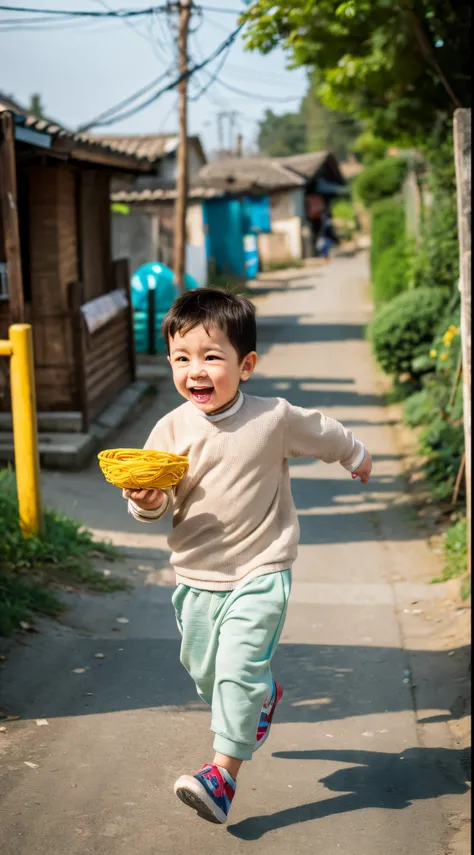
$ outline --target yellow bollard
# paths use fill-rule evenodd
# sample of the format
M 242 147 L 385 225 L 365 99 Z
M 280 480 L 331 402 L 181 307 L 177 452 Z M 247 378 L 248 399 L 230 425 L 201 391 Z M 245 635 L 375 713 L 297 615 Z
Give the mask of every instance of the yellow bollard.
M 34 371 L 32 327 L 27 324 L 17 324 L 10 327 L 9 332 L 11 347 L 10 373 L 16 477 L 20 520 L 20 526 L 25 536 L 41 533 L 43 520 L 41 507 L 39 457 L 38 444 L 35 384 Z

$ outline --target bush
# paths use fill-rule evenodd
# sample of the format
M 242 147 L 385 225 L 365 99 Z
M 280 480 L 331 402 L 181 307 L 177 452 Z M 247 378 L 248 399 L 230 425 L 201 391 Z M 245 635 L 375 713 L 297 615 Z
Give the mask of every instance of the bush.
M 408 271 L 409 267 L 407 243 L 401 238 L 397 243 L 384 251 L 380 257 L 372 275 L 372 293 L 376 308 L 393 299 L 408 289 Z
M 387 151 L 388 145 L 387 141 L 374 135 L 371 131 L 365 131 L 358 136 L 352 144 L 351 149 L 352 153 L 359 157 L 366 166 L 372 165 L 375 162 L 385 157 Z
M 426 458 L 423 468 L 432 492 L 436 500 L 451 501 L 464 447 L 464 428 L 461 419 L 456 423 L 447 422 L 441 415 L 437 415 L 432 423 L 425 428 L 420 435 L 419 444 L 420 453 Z M 459 495 L 462 500 L 465 494 L 463 481 Z
M 56 614 L 63 608 L 57 595 L 49 587 L 78 584 L 95 591 L 110 591 L 124 589 L 124 583 L 119 579 L 105 576 L 92 568 L 91 553 L 99 553 L 110 559 L 116 556 L 116 551 L 109 544 L 94 541 L 90 533 L 79 524 L 49 509 L 45 510 L 43 536 L 24 538 L 19 526 L 15 482 L 12 473 L 7 470 L 0 470 L 0 634 L 10 634 L 18 625 L 20 620 L 28 620 L 34 611 L 46 614 Z
M 382 255 L 386 250 L 391 248 L 405 237 L 405 214 L 403 204 L 401 199 L 397 197 L 393 197 L 379 202 L 374 205 L 371 211 L 371 269 L 373 274 Z
M 415 358 L 426 353 L 428 347 L 431 343 L 446 302 L 446 294 L 444 289 L 419 289 L 402 294 L 381 308 L 375 318 L 371 328 L 371 338 L 375 357 L 384 372 L 390 374 L 412 373 L 412 363 Z
M 409 164 L 405 158 L 387 157 L 367 167 L 356 179 L 354 183 L 355 193 L 366 206 L 370 207 L 378 201 L 398 193 L 408 172 Z
M 451 122 L 449 128 L 439 128 L 439 134 L 430 139 L 425 152 L 425 157 L 428 168 L 428 188 L 432 195 L 432 200 L 425 210 L 420 250 L 415 260 L 413 274 L 415 287 L 436 286 L 446 287 L 450 291 L 456 288 L 459 272 L 459 251 L 457 221 L 456 182 L 452 126 Z

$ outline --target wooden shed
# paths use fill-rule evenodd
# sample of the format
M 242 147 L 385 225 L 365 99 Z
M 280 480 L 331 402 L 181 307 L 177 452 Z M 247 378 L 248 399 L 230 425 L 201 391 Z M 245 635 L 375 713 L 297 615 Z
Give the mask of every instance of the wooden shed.
M 128 265 L 126 260 L 112 261 L 111 236 L 110 185 L 113 176 L 149 173 L 151 166 L 150 159 L 120 152 L 112 143 L 69 132 L 57 125 L 28 114 L 11 101 L 0 97 L 0 338 L 5 338 L 11 323 L 25 321 L 33 325 L 37 403 L 39 413 L 80 413 L 83 432 L 87 431 L 90 424 L 135 377 Z M 7 361 L 0 361 L 0 411 L 10 411 L 10 389 Z

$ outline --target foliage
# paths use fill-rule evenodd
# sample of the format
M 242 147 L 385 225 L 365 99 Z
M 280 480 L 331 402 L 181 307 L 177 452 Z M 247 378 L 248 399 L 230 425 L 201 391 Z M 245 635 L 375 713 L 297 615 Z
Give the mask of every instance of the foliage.
M 450 579 L 462 576 L 467 573 L 468 560 L 467 549 L 467 522 L 465 518 L 461 518 L 444 533 L 443 540 L 443 551 L 444 565 L 442 577 L 434 580 L 436 582 L 446 581 Z
M 376 315 L 371 328 L 371 336 L 374 353 L 379 364 L 383 371 L 389 374 L 413 373 L 412 364 L 415 358 L 425 353 L 432 340 L 446 301 L 446 295 L 443 289 L 429 288 L 420 288 L 400 295 L 383 306 Z
M 462 385 L 458 373 L 461 343 L 459 325 L 459 312 L 451 319 L 455 322 L 443 326 L 426 357 L 431 364 L 431 371 L 422 378 L 423 388 L 406 401 L 404 409 L 404 422 L 413 427 L 425 426 L 420 435 L 419 442 L 420 452 L 426 459 L 422 467 L 437 499 L 451 500 L 464 446 L 463 409 Z M 465 486 L 461 485 L 459 498 L 463 499 Z
M 30 103 L 28 107 L 28 111 L 34 115 L 38 119 L 45 119 L 43 104 L 41 94 L 33 94 L 30 99 Z
M 470 107 L 470 4 L 465 0 L 454 5 L 437 0 L 416 0 L 409 4 L 402 0 L 346 0 L 278 0 L 257 0 L 244 15 L 248 23 L 247 47 L 265 54 L 278 47 L 288 51 L 294 66 L 306 66 L 318 70 L 317 94 L 326 106 L 364 120 L 375 135 L 412 144 L 423 140 L 441 116 L 451 117 L 456 106 Z
M 365 166 L 370 166 L 375 162 L 384 158 L 387 153 L 387 141 L 374 135 L 371 131 L 364 131 L 353 142 L 351 148 L 352 153 L 358 157 Z
M 407 276 L 409 265 L 409 244 L 402 237 L 392 246 L 386 249 L 379 258 L 372 274 L 372 291 L 374 302 L 377 308 L 383 304 L 388 302 L 407 290 L 408 281 Z
M 306 121 L 302 113 L 287 113 L 280 115 L 275 114 L 272 110 L 266 110 L 265 115 L 259 126 L 258 141 L 259 150 L 271 157 L 287 156 L 307 152 L 306 129 Z
M 64 608 L 57 594 L 41 586 L 16 577 L 11 573 L 0 571 L 0 636 L 7 636 L 11 634 L 19 627 L 21 622 L 28 622 L 34 613 L 52 616 L 58 615 Z
M 456 478 L 459 470 L 464 442 L 464 430 L 462 420 L 454 423 L 445 420 L 439 413 L 422 431 L 419 438 L 419 449 L 422 456 L 426 458 L 423 465 L 424 472 L 435 499 L 448 501 L 452 499 Z M 465 493 L 461 492 L 461 499 Z
M 371 210 L 371 260 L 372 290 L 374 302 L 377 307 L 390 300 L 407 289 L 411 254 L 411 244 L 405 240 L 405 212 L 401 198 L 395 197 L 390 197 L 374 204 Z
M 115 551 L 109 544 L 94 541 L 90 533 L 75 522 L 46 508 L 43 537 L 24 537 L 19 527 L 15 483 L 11 472 L 3 469 L 0 473 L 0 526 L 2 533 L 0 541 L 0 633 L 11 632 L 20 620 L 26 620 L 34 610 L 51 615 L 61 609 L 60 601 L 54 593 L 47 590 L 48 585 L 80 583 L 95 591 L 109 591 L 121 589 L 125 586 L 120 580 L 105 577 L 91 567 L 91 553 L 98 553 L 109 558 L 115 557 Z
M 391 247 L 396 243 L 403 239 L 405 232 L 405 212 L 401 198 L 395 197 L 382 200 L 374 204 L 371 210 L 371 269 L 374 271 L 383 252 Z
M 428 188 L 432 195 L 432 200 L 425 212 L 420 250 L 414 261 L 412 276 L 415 287 L 435 285 L 448 288 L 450 292 L 457 288 L 459 269 L 459 251 L 457 221 L 456 184 L 452 129 L 447 134 L 442 127 L 439 134 L 435 134 L 426 149 L 426 157 L 429 173 Z
M 342 239 L 350 240 L 355 232 L 358 228 L 358 220 L 351 199 L 337 199 L 332 205 L 332 218 L 337 232 Z
M 318 82 L 317 76 L 313 73 L 310 77 L 308 90 L 301 106 L 301 112 L 306 122 L 306 151 L 331 151 L 341 161 L 346 159 L 352 151 L 352 146 L 355 139 L 361 132 L 361 124 L 348 114 L 323 105 L 316 94 Z
M 385 198 L 393 196 L 400 190 L 408 171 L 409 165 L 407 159 L 402 157 L 385 157 L 369 166 L 355 179 L 354 186 L 355 195 L 369 208 L 375 203 Z
M 259 125 L 258 144 L 261 152 L 273 157 L 286 156 L 313 151 L 327 150 L 333 152 L 337 158 L 344 160 L 350 152 L 354 139 L 360 131 L 360 124 L 349 116 L 341 114 L 322 105 L 314 92 L 311 78 L 310 77 L 307 93 L 302 102 L 298 112 L 279 115 L 268 109 Z

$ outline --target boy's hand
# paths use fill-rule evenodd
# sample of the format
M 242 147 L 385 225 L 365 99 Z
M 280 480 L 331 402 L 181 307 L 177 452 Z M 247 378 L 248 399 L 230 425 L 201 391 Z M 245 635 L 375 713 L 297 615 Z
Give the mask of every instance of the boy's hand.
M 369 451 L 367 449 L 365 456 L 359 468 L 352 473 L 352 478 L 354 479 L 360 477 L 362 483 L 364 484 L 368 483 L 370 476 L 372 468 L 372 457 Z
M 134 503 L 143 510 L 151 511 L 159 509 L 163 503 L 165 496 L 164 492 L 158 489 L 144 490 L 124 490 L 123 493 L 124 498 L 131 499 Z

